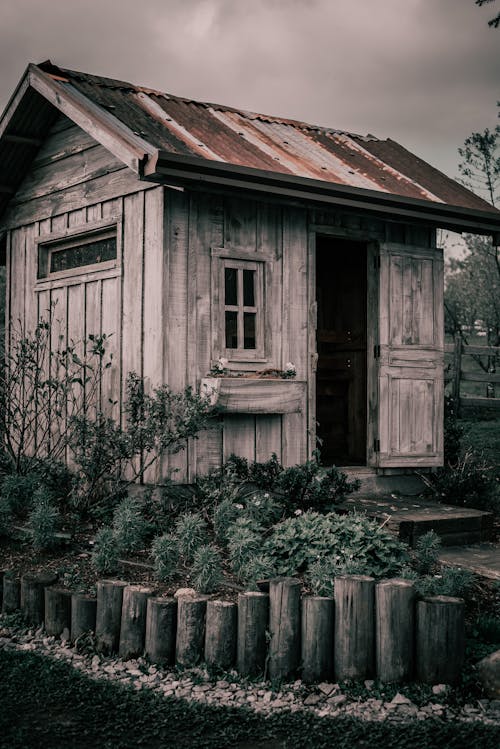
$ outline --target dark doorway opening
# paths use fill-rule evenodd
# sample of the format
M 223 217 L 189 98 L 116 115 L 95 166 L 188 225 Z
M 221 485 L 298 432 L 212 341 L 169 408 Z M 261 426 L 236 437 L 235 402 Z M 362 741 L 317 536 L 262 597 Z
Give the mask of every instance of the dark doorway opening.
M 318 354 L 316 400 L 317 435 L 321 441 L 322 461 L 339 465 L 366 465 L 367 406 L 367 249 L 366 244 L 318 235 L 316 245 L 317 331 L 317 350 Z

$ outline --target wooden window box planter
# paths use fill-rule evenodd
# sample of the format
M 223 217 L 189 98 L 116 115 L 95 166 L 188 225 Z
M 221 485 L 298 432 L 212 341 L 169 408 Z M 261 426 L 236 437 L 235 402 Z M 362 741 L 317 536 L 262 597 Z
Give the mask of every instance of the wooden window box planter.
M 200 393 L 210 399 L 211 404 L 224 413 L 275 414 L 297 413 L 302 411 L 305 406 L 306 382 L 291 379 L 273 378 L 229 377 L 208 377 L 201 380 Z

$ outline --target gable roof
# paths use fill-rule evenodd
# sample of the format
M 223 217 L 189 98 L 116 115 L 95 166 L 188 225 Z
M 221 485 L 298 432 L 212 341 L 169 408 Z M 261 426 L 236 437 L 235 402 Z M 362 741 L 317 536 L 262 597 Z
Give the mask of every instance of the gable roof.
M 371 135 L 363 136 L 292 120 L 249 112 L 215 104 L 194 101 L 116 80 L 59 68 L 49 62 L 29 67 L 0 120 L 0 214 L 17 188 L 46 132 L 60 110 L 145 179 L 173 184 L 214 186 L 331 203 L 427 221 L 440 226 L 489 233 L 500 232 L 500 211 L 390 139 L 382 140 Z

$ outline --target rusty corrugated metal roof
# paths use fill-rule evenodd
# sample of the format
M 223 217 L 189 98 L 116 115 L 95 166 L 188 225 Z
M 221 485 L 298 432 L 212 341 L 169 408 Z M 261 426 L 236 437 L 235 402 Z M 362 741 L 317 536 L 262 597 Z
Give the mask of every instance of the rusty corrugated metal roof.
M 41 69 L 59 79 L 60 85 L 74 87 L 92 101 L 104 108 L 156 148 L 178 155 L 189 155 L 220 162 L 324 181 L 330 183 L 480 210 L 493 210 L 490 205 L 458 183 L 409 152 L 393 140 L 361 135 L 278 117 L 240 110 L 231 107 L 188 99 L 113 79 L 42 65 Z

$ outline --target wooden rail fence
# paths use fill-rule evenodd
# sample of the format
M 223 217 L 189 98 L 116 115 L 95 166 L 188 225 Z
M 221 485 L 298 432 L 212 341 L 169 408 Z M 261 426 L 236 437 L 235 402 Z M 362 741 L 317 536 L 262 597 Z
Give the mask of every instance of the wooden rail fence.
M 115 580 L 98 581 L 96 599 L 58 587 L 49 575 L 24 574 L 20 580 L 13 572 L 0 574 L 3 583 L 2 614 L 21 610 L 26 622 L 37 626 L 43 621 L 48 634 L 59 636 L 64 632 L 73 642 L 85 632 L 94 632 L 98 651 L 128 659 L 145 654 L 151 661 L 163 665 L 192 667 L 202 662 L 224 669 L 236 667 L 241 676 L 262 675 L 266 678 L 287 679 L 300 673 L 305 682 L 376 678 L 383 682 L 402 682 L 415 677 L 426 683 L 453 683 L 459 679 L 464 657 L 464 604 L 461 599 L 438 596 L 417 600 L 413 582 L 400 579 L 389 579 L 377 582 L 369 576 L 342 575 L 335 578 L 335 597 L 300 596 L 300 582 L 293 578 L 277 578 L 269 581 L 269 592 L 247 592 L 238 594 L 238 602 L 218 601 L 208 596 L 155 597 L 151 589 Z
M 452 358 L 445 370 L 445 383 L 451 384 L 451 394 L 459 410 L 465 406 L 500 410 L 500 372 L 496 371 L 500 368 L 500 347 L 470 345 L 464 344 L 460 336 L 456 336 L 453 343 L 445 344 L 445 354 L 451 354 Z M 489 372 L 481 371 L 474 372 L 464 368 L 464 357 L 486 358 Z M 463 382 L 484 383 L 484 395 L 478 396 L 467 395 L 462 392 L 461 386 Z

